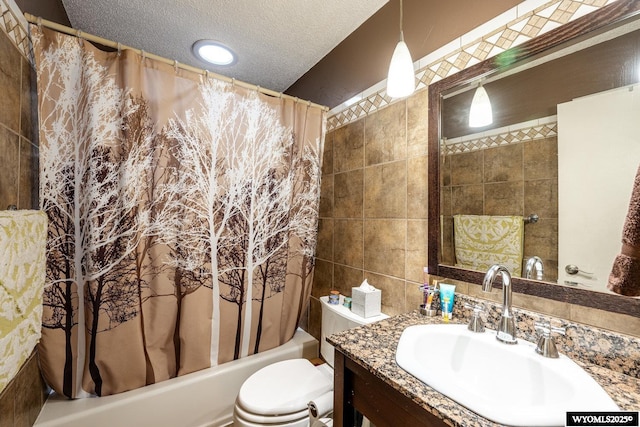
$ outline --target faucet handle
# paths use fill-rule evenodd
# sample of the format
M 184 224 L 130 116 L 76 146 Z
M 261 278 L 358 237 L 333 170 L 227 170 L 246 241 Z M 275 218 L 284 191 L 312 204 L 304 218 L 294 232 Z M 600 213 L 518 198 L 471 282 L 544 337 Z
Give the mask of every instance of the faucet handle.
M 566 335 L 566 328 L 560 327 L 552 326 L 550 320 L 545 321 L 547 322 L 535 322 L 535 329 L 542 333 L 539 338 L 535 352 L 545 357 L 555 358 L 559 357 L 554 339 L 551 332 L 562 335 Z
M 480 318 L 480 313 L 484 312 L 486 307 L 481 303 L 473 304 L 465 303 L 464 307 L 473 311 L 467 329 L 473 332 L 484 332 L 485 330 L 484 323 L 481 317 Z
M 560 327 L 552 326 L 550 320 L 539 322 L 535 322 L 535 329 L 540 332 L 545 336 L 551 336 L 551 332 L 562 335 L 566 335 L 566 327 Z

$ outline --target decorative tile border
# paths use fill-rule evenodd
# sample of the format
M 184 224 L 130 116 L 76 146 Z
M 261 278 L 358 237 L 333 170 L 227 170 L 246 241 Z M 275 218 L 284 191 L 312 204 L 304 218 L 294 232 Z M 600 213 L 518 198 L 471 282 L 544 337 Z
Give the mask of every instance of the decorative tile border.
M 471 152 L 499 146 L 514 144 L 557 136 L 557 115 L 544 118 L 488 131 L 450 139 L 443 139 L 441 142 L 441 154 L 446 155 L 457 154 Z
M 537 0 L 527 0 L 494 19 L 448 44 L 442 48 L 414 63 L 417 91 L 425 89 L 431 84 L 534 38 L 540 35 L 616 1 L 617 0 L 555 0 L 544 2 Z M 387 96 L 385 88 L 385 80 L 363 92 L 361 100 L 349 106 L 342 104 L 331 110 L 327 122 L 327 132 L 357 120 L 398 100 Z
M 28 35 L 28 24 L 22 13 L 13 0 L 0 0 L 0 26 L 5 33 L 25 58 L 29 59 L 33 56 L 30 55 L 30 43 Z

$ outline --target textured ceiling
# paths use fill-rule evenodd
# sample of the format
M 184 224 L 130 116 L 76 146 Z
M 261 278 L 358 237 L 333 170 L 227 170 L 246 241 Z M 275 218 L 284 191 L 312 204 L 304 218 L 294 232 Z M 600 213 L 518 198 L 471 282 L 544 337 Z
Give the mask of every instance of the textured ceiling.
M 193 66 L 207 69 L 231 77 L 277 91 L 284 91 L 388 1 L 384 0 L 147 0 L 106 0 L 102 1 L 62 0 L 72 26 L 83 31 Z M 191 53 L 191 44 L 200 39 L 214 39 L 232 48 L 238 55 L 237 63 L 229 67 L 218 67 L 200 62 Z

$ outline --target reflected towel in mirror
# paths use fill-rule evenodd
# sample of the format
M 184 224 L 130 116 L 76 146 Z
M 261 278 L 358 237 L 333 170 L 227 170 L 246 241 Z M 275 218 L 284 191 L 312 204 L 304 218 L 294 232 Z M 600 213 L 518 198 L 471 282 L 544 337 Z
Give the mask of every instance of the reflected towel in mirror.
M 615 258 L 607 287 L 612 291 L 619 294 L 627 296 L 640 296 L 640 166 L 636 174 L 630 202 L 622 233 L 622 248 L 620 253 Z
M 500 264 L 506 267 L 513 276 L 521 277 L 522 268 L 524 233 L 524 221 L 522 216 L 458 215 L 454 215 L 454 243 L 456 262 L 457 267 L 472 269 L 478 271 L 485 271 L 494 264 Z

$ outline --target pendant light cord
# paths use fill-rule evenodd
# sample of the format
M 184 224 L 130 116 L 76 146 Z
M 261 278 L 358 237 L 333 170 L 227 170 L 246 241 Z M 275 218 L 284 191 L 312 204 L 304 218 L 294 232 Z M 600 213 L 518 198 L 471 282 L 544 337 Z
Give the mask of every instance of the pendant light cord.
M 403 41 L 404 41 L 403 32 L 403 0 L 400 0 L 400 40 Z

